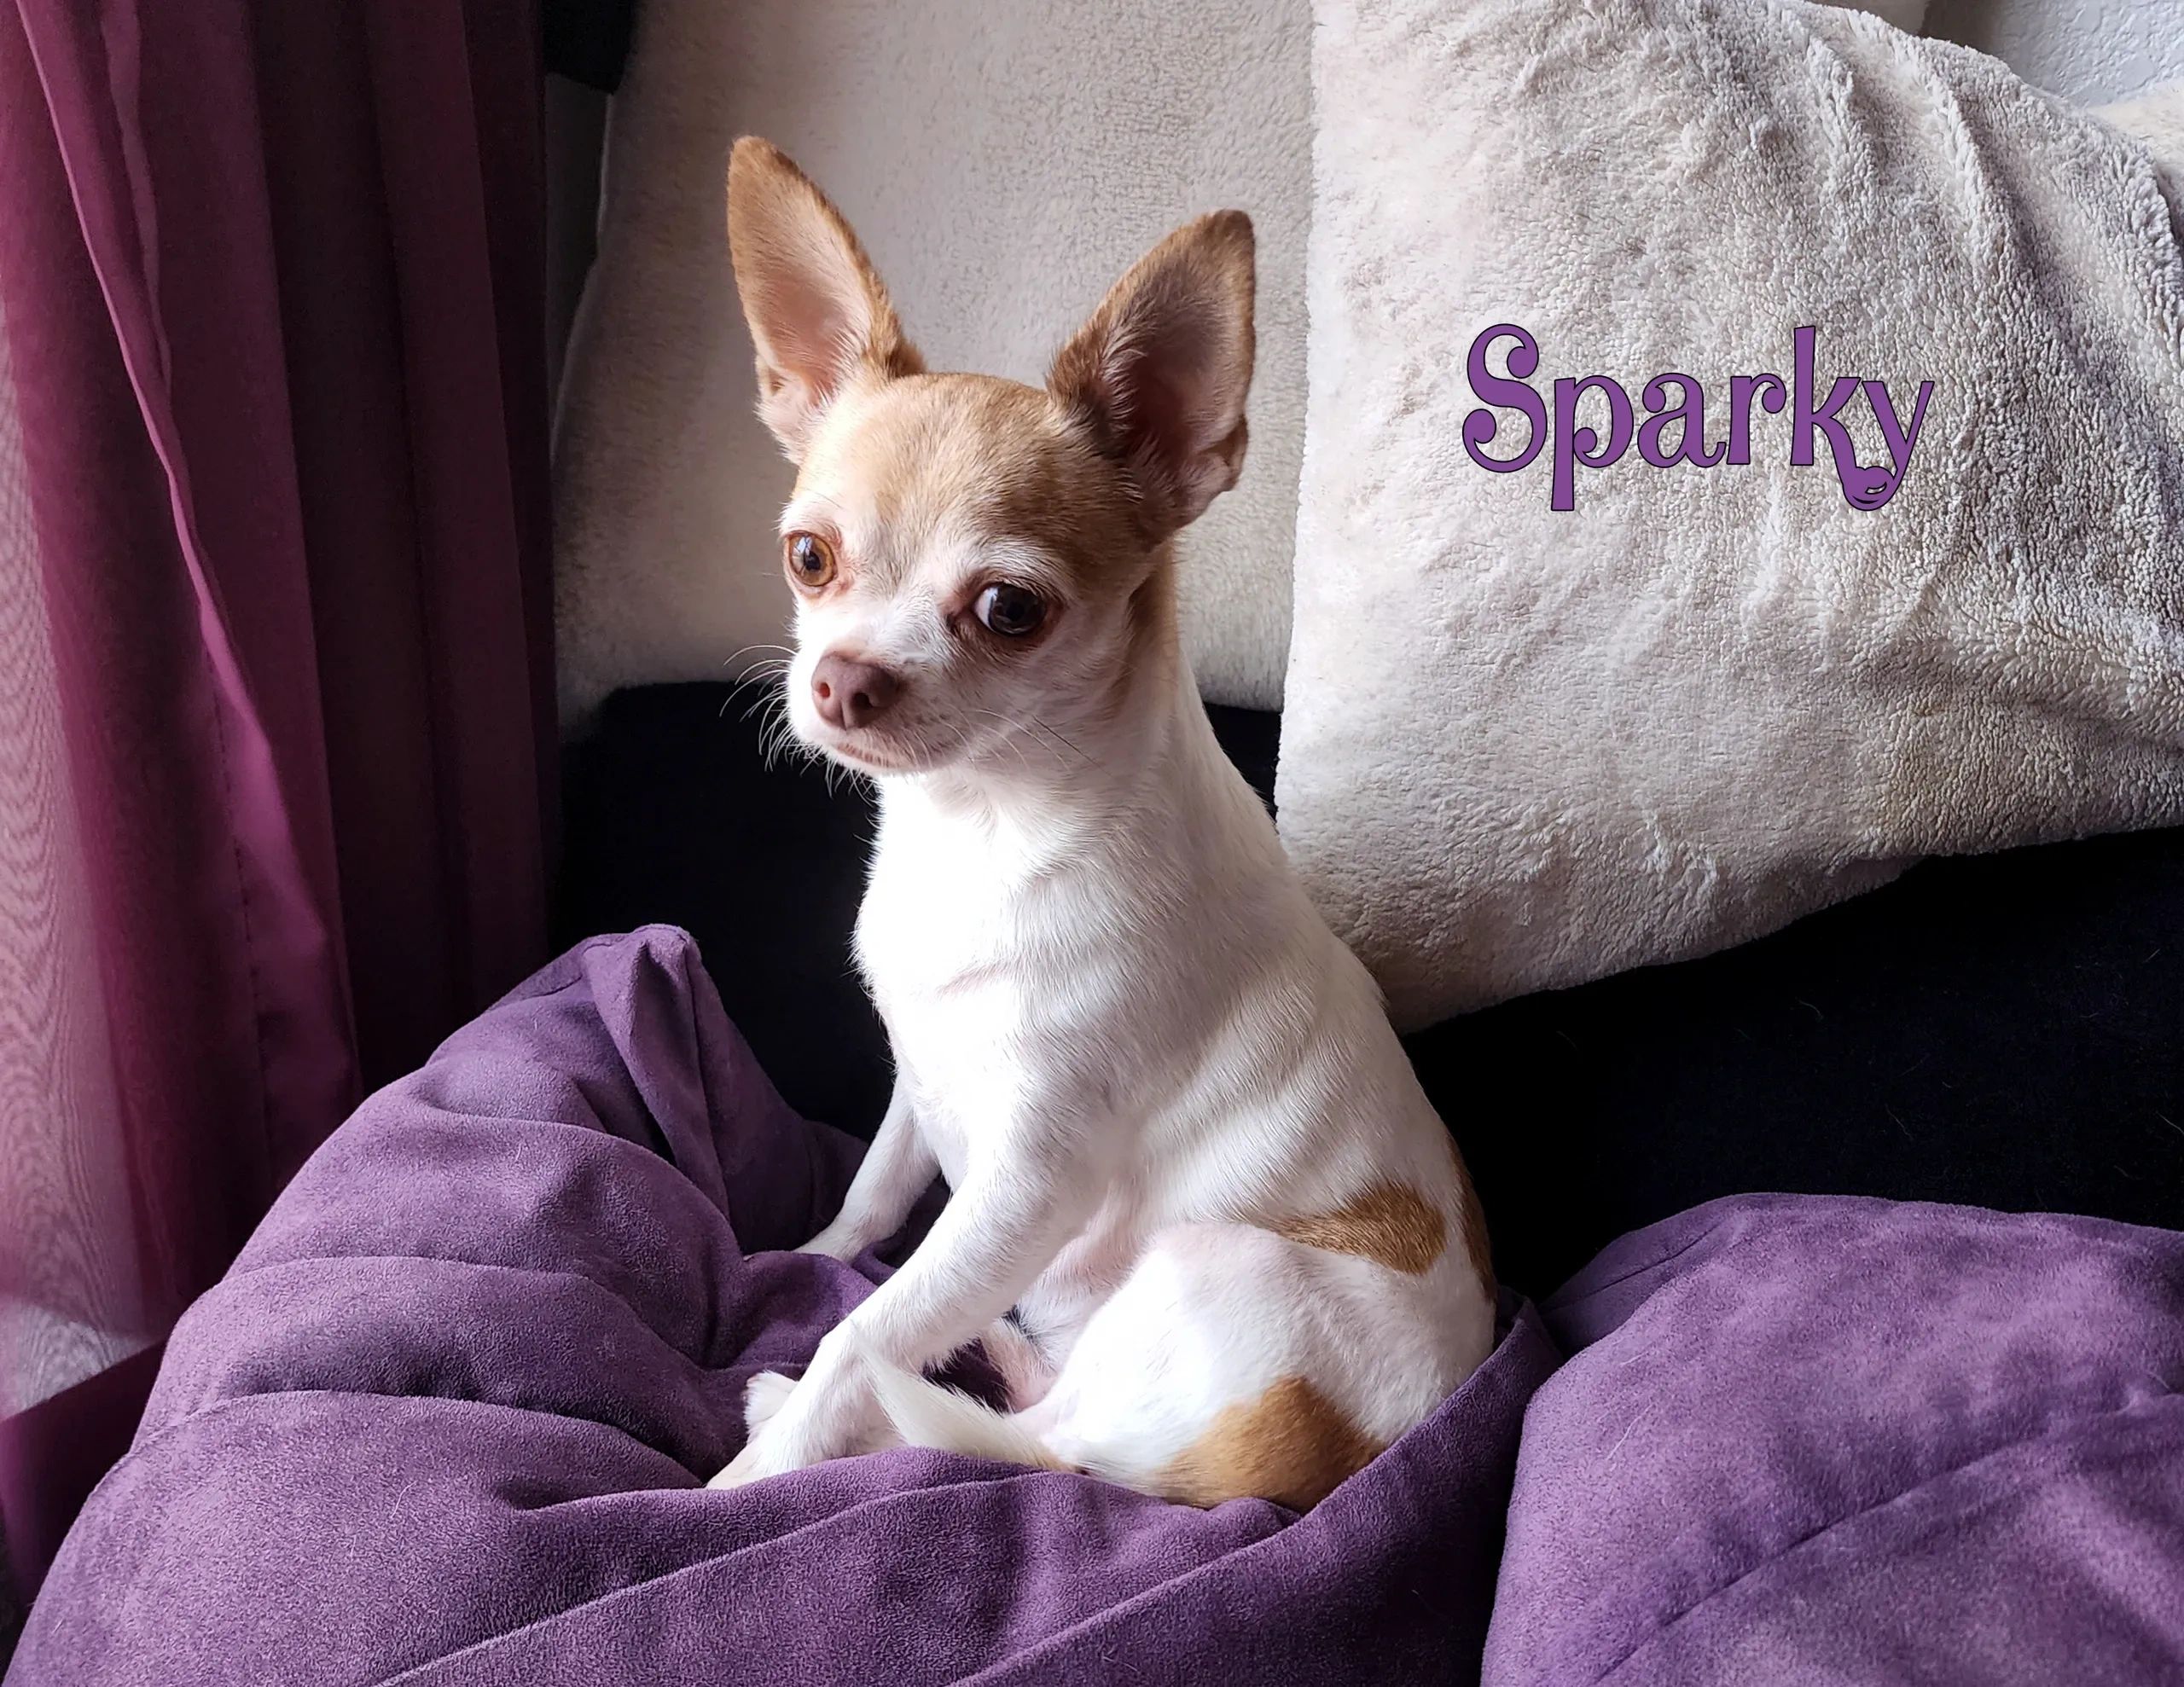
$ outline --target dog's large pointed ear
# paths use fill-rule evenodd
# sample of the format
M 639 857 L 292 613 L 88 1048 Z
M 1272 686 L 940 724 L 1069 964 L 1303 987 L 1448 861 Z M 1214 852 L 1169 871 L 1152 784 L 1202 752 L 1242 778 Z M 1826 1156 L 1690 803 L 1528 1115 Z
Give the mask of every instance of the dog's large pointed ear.
M 904 337 L 885 289 L 851 229 L 836 209 L 787 156 L 763 139 L 749 136 L 736 142 L 731 154 L 728 195 L 731 262 L 756 352 L 760 415 L 793 461 L 800 458 L 820 417 L 838 396 L 857 382 L 920 373 L 923 361 Z
M 1249 218 L 1240 211 L 1208 215 L 1173 232 L 1134 265 L 1055 357 L 1048 374 L 1048 391 L 1089 423 L 1103 448 L 1127 467 L 1149 527 L 1162 537 L 1188 524 L 1239 477 L 1247 440 L 1244 407 L 1253 363 L 1254 238 Z

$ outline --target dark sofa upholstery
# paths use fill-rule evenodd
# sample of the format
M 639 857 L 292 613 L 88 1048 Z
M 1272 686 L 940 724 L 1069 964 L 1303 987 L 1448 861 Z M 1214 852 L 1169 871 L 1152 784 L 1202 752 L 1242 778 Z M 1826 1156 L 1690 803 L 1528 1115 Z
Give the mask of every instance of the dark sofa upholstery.
M 1521 1000 L 1440 1025 L 1409 1040 L 1414 1061 L 1470 1161 L 1495 1233 L 1498 1268 L 1517 1287 L 1544 1293 L 1617 1235 L 1721 1195 L 1757 1190 L 1869 1195 L 2078 1213 L 2184 1229 L 2184 831 L 2107 838 L 1918 865 L 1895 884 L 1727 953 Z M 660 921 L 689 928 L 714 961 L 729 1011 L 793 1105 L 867 1136 L 879 1120 L 890 1081 L 884 1037 L 852 968 L 848 947 L 870 831 L 869 798 L 856 783 L 759 757 L 758 726 L 721 685 L 632 689 L 608 700 L 595 733 L 567 751 L 560 917 L 563 939 Z M 1217 710 L 1216 727 L 1247 777 L 1270 791 L 1279 725 L 1273 715 Z

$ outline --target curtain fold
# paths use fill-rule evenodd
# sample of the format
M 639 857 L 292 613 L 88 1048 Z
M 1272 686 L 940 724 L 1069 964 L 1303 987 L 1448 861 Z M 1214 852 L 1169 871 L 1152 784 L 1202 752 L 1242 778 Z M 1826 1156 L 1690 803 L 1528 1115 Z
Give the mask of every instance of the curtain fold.
M 0 0 L 0 623 L 51 679 L 1 732 L 0 948 L 0 1516 L 16 1579 L 33 1584 L 65 1519 L 134 1416 L 112 1401 L 149 1380 L 146 1361 L 113 1369 L 82 1456 L 50 1458 L 52 1410 L 122 1355 L 147 1350 L 224 1267 L 281 1185 L 369 1087 L 397 1075 L 543 958 L 552 741 L 538 21 L 534 0 L 387 0 L 333 9 L 276 0 Z

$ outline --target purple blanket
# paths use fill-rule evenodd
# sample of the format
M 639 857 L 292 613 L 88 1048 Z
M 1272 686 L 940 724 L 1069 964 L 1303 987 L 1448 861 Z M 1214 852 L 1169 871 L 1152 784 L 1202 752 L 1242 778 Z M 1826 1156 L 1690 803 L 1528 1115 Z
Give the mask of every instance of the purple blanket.
M 880 1271 L 769 1252 L 804 1241 L 839 1201 L 857 1145 L 790 1113 L 727 1021 L 687 936 L 657 927 L 567 955 L 445 1045 L 422 1072 L 375 1095 L 304 1168 L 229 1276 L 177 1329 L 136 1446 L 80 1517 L 34 1611 L 10 1683 L 281 1684 L 825 1683 L 1444 1679 L 1477 1669 L 1524 1404 L 1554 1360 L 1536 1313 L 1524 1309 L 1490 1365 L 1433 1417 L 1304 1519 L 1259 1501 L 1197 1512 L 1089 1480 L 907 1450 L 837 1463 L 736 1493 L 701 1487 L 740 1444 L 743 1382 L 754 1369 L 799 1364 Z
M 583 946 L 451 1040 L 421 1073 L 378 1094 L 309 1162 L 230 1274 L 177 1328 L 136 1443 L 79 1519 L 32 1615 L 9 1684 L 919 1682 L 1310 1683 L 1476 1679 L 1530 1683 L 2163 1680 L 2184 1673 L 2184 1417 L 2169 1390 L 2184 1370 L 2184 1238 L 2110 1225 L 1849 1201 L 1756 1197 L 1714 1204 L 1619 1243 L 1540 1313 L 1513 1303 L 1496 1354 L 1442 1410 L 1304 1518 L 1258 1501 L 1195 1512 L 1088 1480 L 907 1450 L 837 1463 L 735 1493 L 700 1487 L 739 1442 L 741 1384 L 754 1368 L 796 1364 L 885 1269 L 773 1253 L 810 1234 L 844 1188 L 857 1145 L 792 1116 L 755 1068 L 682 933 L 659 929 Z
M 1712 1203 L 1620 1239 L 1545 1305 L 1548 1325 L 1574 1357 L 1538 1391 L 1527 1413 L 1485 1677 L 1493 1682 L 1654 1684 L 1960 1683 L 1968 1687 L 2184 1683 L 2184 1236 L 2095 1220 L 1847 1199 L 1748 1196 Z

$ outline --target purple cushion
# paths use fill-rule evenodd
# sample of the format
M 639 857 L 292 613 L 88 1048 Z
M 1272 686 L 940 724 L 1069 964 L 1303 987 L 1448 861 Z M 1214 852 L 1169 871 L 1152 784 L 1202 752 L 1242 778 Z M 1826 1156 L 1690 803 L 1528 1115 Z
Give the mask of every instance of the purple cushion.
M 1571 1359 L 1537 1392 L 1527 1415 L 1484 1674 L 1495 1684 L 1791 1684 L 1808 1682 L 2140 1683 L 2184 1681 L 2184 1236 L 2096 1220 L 1848 1199 L 1746 1197 L 1711 1203 L 1622 1239 L 1542 1308 Z
M 858 1147 L 783 1105 L 729 1024 L 686 936 L 659 927 L 572 951 L 360 1110 L 293 1183 L 231 1273 L 177 1329 L 136 1444 L 80 1517 L 30 1619 L 9 1687 L 49 1683 L 509 1683 L 901 1680 L 1338 1683 L 1469 1678 L 1502 1683 L 2184 1680 L 2184 1237 L 2094 1221 L 1829 1198 L 1748 1197 L 1715 1203 L 1623 1238 L 1539 1312 L 1517 1304 L 1496 1355 L 1443 1409 L 1304 1519 L 1258 1501 L 1195 1512 L 1090 1481 L 907 1450 L 837 1463 L 733 1494 L 700 1487 L 739 1443 L 742 1382 L 758 1366 L 798 1364 L 886 1270 L 785 1255 L 838 1201 Z
M 1536 1311 L 1522 1307 L 1490 1363 L 1434 1416 L 1303 1519 L 1262 1501 L 1197 1512 L 1093 1481 L 907 1450 L 844 1461 L 730 1494 L 700 1487 L 740 1444 L 742 1383 L 757 1367 L 797 1364 L 885 1270 L 769 1252 L 804 1240 L 839 1200 L 857 1146 L 792 1114 L 760 1074 L 682 933 L 658 928 L 584 944 L 448 1041 L 423 1071 L 374 1096 L 302 1170 L 230 1273 L 177 1328 L 136 1442 L 78 1519 L 29 1621 L 10 1683 L 454 1683 L 940 1681 L 1317 1682 L 1459 1678 L 1478 1669 L 1523 1406 L 1554 1359 Z

